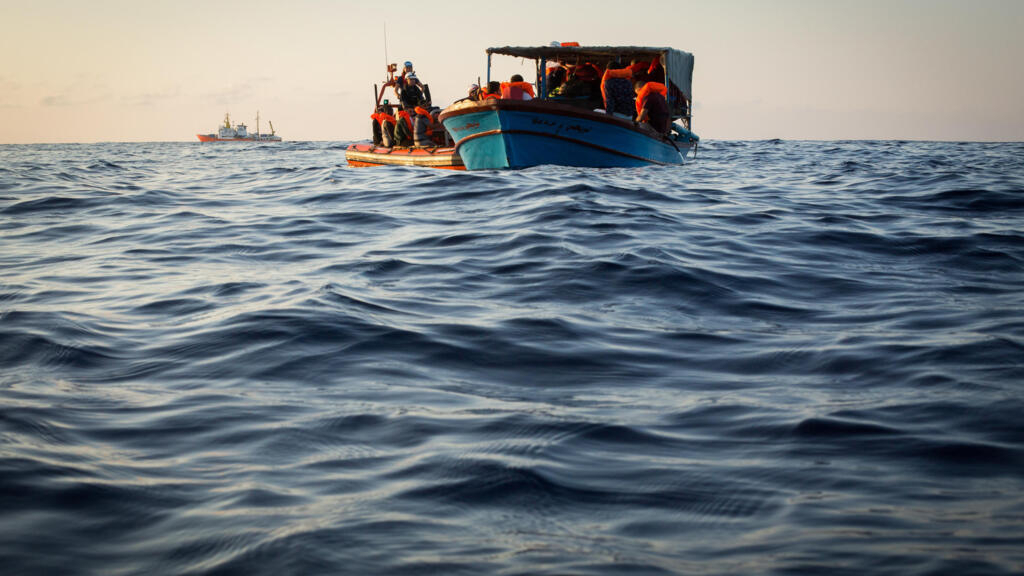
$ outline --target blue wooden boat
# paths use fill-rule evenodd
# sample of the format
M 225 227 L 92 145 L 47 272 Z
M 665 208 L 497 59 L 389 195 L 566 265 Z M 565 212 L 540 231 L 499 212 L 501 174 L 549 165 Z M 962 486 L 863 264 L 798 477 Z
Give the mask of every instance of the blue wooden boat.
M 690 129 L 690 110 L 693 55 L 670 48 L 548 46 L 544 47 L 508 47 L 488 49 L 488 79 L 490 81 L 491 55 L 498 54 L 531 59 L 537 63 L 537 98 L 530 100 L 494 99 L 460 102 L 442 111 L 440 120 L 454 141 L 456 150 L 468 170 L 518 168 L 547 164 L 586 167 L 627 167 L 682 164 L 691 150 L 695 152 L 699 138 Z M 596 98 L 566 97 L 549 91 L 547 76 L 541 72 L 547 69 L 547 62 L 589 62 L 599 69 L 628 66 L 632 60 L 654 61 L 661 64 L 665 83 L 671 87 L 668 98 L 673 124 L 669 134 L 661 134 L 645 123 L 637 124 L 632 118 L 607 113 L 602 109 L 600 95 Z

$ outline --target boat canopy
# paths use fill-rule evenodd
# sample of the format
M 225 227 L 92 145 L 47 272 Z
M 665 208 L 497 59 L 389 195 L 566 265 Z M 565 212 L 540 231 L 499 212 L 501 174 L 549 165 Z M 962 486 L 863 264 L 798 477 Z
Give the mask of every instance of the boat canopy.
M 505 46 L 487 48 L 488 55 L 495 54 L 538 60 L 557 61 L 573 61 L 579 59 L 606 66 L 619 59 L 625 67 L 632 58 L 643 59 L 659 58 L 670 82 L 676 85 L 688 100 L 692 102 L 692 74 L 695 57 L 690 53 L 667 47 L 615 46 L 562 46 L 516 47 Z

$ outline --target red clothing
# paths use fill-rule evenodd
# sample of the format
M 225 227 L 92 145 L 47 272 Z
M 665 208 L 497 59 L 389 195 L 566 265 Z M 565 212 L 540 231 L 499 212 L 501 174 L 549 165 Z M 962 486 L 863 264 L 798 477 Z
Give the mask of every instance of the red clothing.
M 648 95 L 652 93 L 657 93 L 661 95 L 663 99 L 667 99 L 667 87 L 663 84 L 655 82 L 647 82 L 636 96 L 636 111 L 638 116 L 639 116 Z
M 503 82 L 501 85 L 501 99 L 507 99 L 524 100 L 524 94 L 528 94 L 531 98 L 535 97 L 533 85 L 526 82 Z

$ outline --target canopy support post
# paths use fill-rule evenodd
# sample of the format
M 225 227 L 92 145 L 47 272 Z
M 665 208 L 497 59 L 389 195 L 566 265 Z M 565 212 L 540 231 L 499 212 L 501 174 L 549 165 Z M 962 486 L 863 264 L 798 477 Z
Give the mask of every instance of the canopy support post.
M 539 89 L 540 99 L 547 99 L 547 80 L 546 73 L 547 67 L 546 65 L 547 61 L 546 57 L 541 57 L 540 62 L 540 66 L 538 70 Z

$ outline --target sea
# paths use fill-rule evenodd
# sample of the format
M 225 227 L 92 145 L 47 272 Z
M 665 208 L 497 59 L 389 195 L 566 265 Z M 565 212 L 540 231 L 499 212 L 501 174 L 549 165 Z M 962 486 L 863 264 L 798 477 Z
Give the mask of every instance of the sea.
M 515 171 L 458 172 L 412 167 L 349 168 L 343 142 L 286 142 L 281 144 L 121 143 L 0 146 L 0 573 L 7 575 L 237 574 L 564 575 L 654 574 L 1007 575 L 1024 571 L 1024 143 L 881 141 L 710 141 L 686 165 L 603 170 L 545 166 Z

